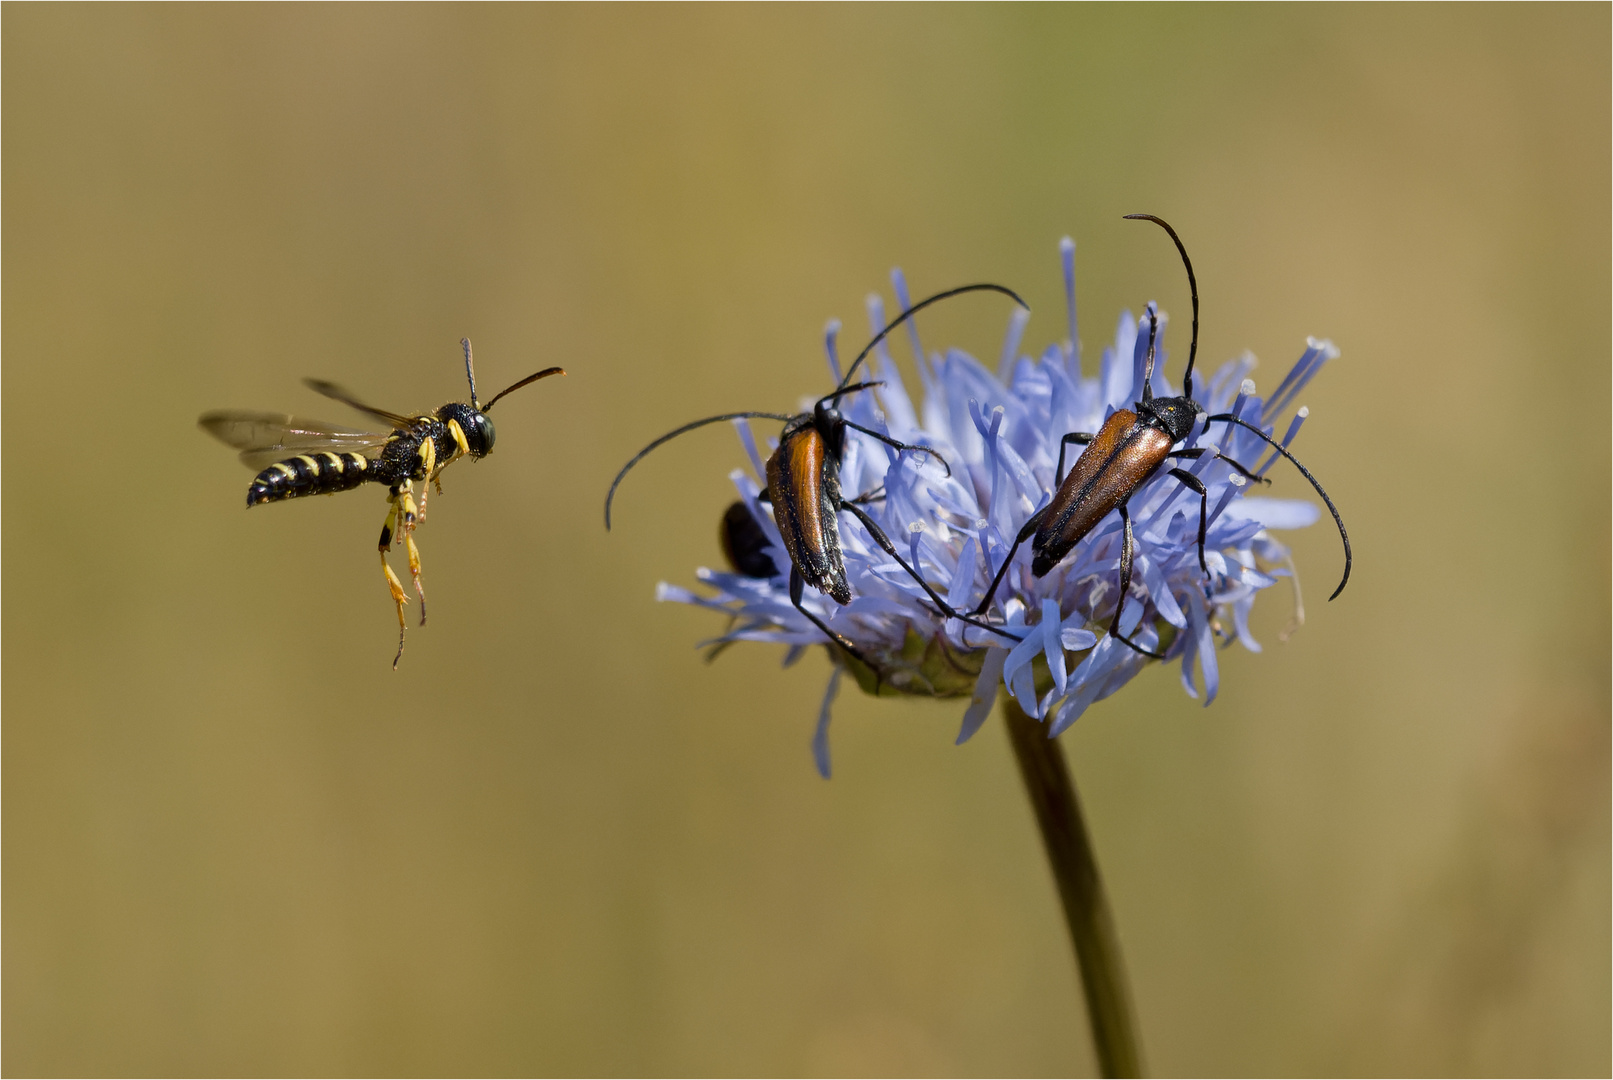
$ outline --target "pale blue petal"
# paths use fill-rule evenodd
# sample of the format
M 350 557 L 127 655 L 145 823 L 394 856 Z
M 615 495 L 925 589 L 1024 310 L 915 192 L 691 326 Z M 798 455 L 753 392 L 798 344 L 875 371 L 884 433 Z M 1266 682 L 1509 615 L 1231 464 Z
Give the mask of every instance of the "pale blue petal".
M 826 356 L 832 381 L 837 385 L 841 382 L 843 377 L 837 349 L 837 338 L 841 328 L 840 319 L 829 319 L 824 330 Z
M 1213 634 L 1207 619 L 1194 628 L 1198 635 L 1198 655 L 1201 675 L 1205 689 L 1204 707 L 1208 707 L 1214 700 L 1218 690 L 1218 659 Z
M 1069 372 L 1073 375 L 1080 375 L 1080 348 L 1075 281 L 1075 243 L 1071 237 L 1065 236 L 1059 243 L 1065 288 L 1067 335 L 1066 360 Z
M 1027 670 L 1037 654 L 1042 651 L 1045 628 L 1042 624 L 1026 628 L 1023 632 L 1024 636 L 1011 650 L 1005 662 L 1004 671 L 1004 681 L 1011 684 L 1022 668 Z M 1052 625 L 1057 626 L 1057 621 Z
M 759 483 L 765 484 L 766 471 L 764 461 L 757 448 L 748 418 L 731 421 L 739 435 L 742 444 L 755 470 L 755 475 Z
M 1098 639 L 1096 634 L 1084 628 L 1066 628 L 1061 631 L 1060 641 L 1066 651 L 1082 651 L 1092 648 L 1096 643 Z M 1078 617 L 1072 616 L 1072 620 Z
M 1249 631 L 1248 619 L 1256 593 L 1252 590 L 1244 597 L 1239 599 L 1232 605 L 1235 629 L 1238 640 L 1251 652 L 1259 653 L 1263 651 L 1261 646 Z
M 1010 315 L 1009 323 L 999 358 L 998 371 L 998 378 L 1007 385 L 1010 381 L 1023 333 L 1031 313 L 1017 306 Z
M 1057 696 L 1061 697 L 1065 694 L 1066 668 L 1062 642 L 1061 624 L 1062 618 L 1057 600 L 1047 597 L 1042 600 L 1042 612 L 1041 635 L 1044 655 L 1054 682 L 1054 686 Z
M 961 729 L 956 741 L 958 746 L 969 740 L 979 729 L 988 717 L 995 703 L 997 692 L 1008 650 L 994 646 L 988 648 L 969 706 L 964 715 Z
M 1295 529 L 1307 527 L 1319 521 L 1320 511 L 1315 505 L 1305 501 L 1254 496 L 1243 496 L 1229 504 L 1225 511 L 1226 516 L 1256 521 L 1266 528 L 1279 529 Z
M 978 543 L 973 536 L 966 538 L 946 597 L 949 605 L 956 610 L 961 608 L 972 599 L 978 556 Z
M 1027 664 L 1019 668 L 1010 682 L 1011 692 L 1018 702 L 1023 711 L 1034 718 L 1041 719 L 1041 713 L 1038 699 L 1035 690 L 1031 665 Z
M 1130 395 L 1133 383 L 1133 363 L 1137 334 L 1137 323 L 1130 310 L 1124 310 L 1119 317 L 1113 346 L 1103 353 L 1101 381 L 1103 385 L 1102 400 L 1105 405 L 1115 409 L 1128 407 L 1133 399 Z
M 832 670 L 820 708 L 818 720 L 812 742 L 812 750 L 817 770 L 824 779 L 829 779 L 831 775 L 831 767 L 828 734 L 831 715 L 831 707 L 838 693 L 842 670 L 837 664 Z

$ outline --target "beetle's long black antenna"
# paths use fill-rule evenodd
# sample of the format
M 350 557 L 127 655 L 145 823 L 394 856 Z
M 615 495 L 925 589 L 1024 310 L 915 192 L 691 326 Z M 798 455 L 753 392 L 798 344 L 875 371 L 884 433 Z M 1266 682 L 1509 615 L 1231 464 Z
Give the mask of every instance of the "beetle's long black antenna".
M 884 381 L 869 381 L 847 386 L 841 387 L 820 399 L 819 404 L 831 401 L 858 391 L 884 385 Z
M 535 381 L 554 375 L 567 375 L 563 368 L 557 367 L 551 367 L 535 373 L 521 380 L 495 395 L 481 410 L 484 414 L 490 411 L 494 404 L 504 396 Z
M 1161 218 L 1152 214 L 1140 213 L 1124 215 L 1124 219 L 1135 219 L 1152 221 L 1162 227 L 1169 235 L 1175 244 L 1181 256 L 1189 279 L 1192 302 L 1192 336 L 1189 357 L 1184 375 L 1183 396 L 1191 400 L 1192 396 L 1192 375 L 1196 354 L 1199 332 L 1199 302 L 1194 271 L 1184 245 L 1173 228 Z
M 862 350 L 847 369 L 837 390 L 848 386 L 854 373 L 872 349 L 892 331 L 924 308 L 945 299 L 972 291 L 993 291 L 1006 295 L 1022 308 L 1029 312 L 1029 305 L 1013 291 L 1003 286 L 990 283 L 976 283 L 947 290 L 929 297 L 908 308 L 877 333 Z
M 1258 436 L 1269 444 L 1292 463 L 1312 485 L 1324 501 L 1333 517 L 1340 533 L 1345 555 L 1345 567 L 1341 581 L 1328 600 L 1334 599 L 1341 593 L 1349 578 L 1352 564 L 1352 554 L 1350 542 L 1341 517 L 1333 502 L 1317 479 L 1290 453 L 1279 443 L 1254 426 L 1230 414 L 1218 414 L 1207 418 L 1206 423 L 1221 421 L 1237 424 Z
M 1151 387 L 1151 382 L 1156 358 L 1157 308 L 1151 307 L 1149 311 L 1149 334 L 1142 395 L 1144 401 L 1152 400 L 1154 396 Z
M 605 527 L 609 530 L 611 526 L 611 506 L 615 491 L 629 470 L 639 461 L 659 446 L 684 433 L 712 423 L 743 418 L 758 418 L 788 421 L 792 419 L 790 415 L 765 412 L 738 412 L 705 418 L 686 424 L 654 440 L 625 464 L 612 482 L 605 503 Z
M 460 340 L 464 354 L 467 376 L 470 387 L 470 402 L 473 408 L 480 411 L 472 362 L 472 345 L 467 336 Z

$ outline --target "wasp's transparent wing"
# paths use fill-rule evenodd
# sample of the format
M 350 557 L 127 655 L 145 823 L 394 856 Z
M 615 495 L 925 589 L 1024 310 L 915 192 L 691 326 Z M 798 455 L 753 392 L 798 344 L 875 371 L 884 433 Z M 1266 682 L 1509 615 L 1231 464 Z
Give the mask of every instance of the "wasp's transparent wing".
M 410 417 L 377 408 L 363 402 L 345 388 L 325 380 L 305 378 L 304 383 L 312 390 L 391 424 L 396 428 L 406 430 L 415 424 L 415 418 Z
M 199 418 L 199 426 L 225 444 L 240 451 L 239 456 L 243 464 L 256 471 L 276 462 L 298 455 L 325 451 L 366 454 L 382 446 L 391 434 L 357 430 L 288 415 L 237 410 L 208 412 Z

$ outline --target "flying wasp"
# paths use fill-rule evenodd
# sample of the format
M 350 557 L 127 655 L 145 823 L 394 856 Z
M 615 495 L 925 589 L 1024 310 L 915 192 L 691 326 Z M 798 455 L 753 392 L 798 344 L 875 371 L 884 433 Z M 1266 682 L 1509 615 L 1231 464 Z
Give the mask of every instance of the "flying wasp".
M 509 386 L 483 405 L 478 400 L 469 338 L 461 339 L 471 401 L 446 403 L 432 413 L 409 416 L 370 406 L 333 382 L 305 378 L 304 383 L 317 392 L 390 425 L 388 432 L 365 431 L 280 414 L 235 410 L 207 412 L 199 418 L 199 427 L 236 450 L 244 464 L 258 472 L 247 491 L 247 507 L 316 494 L 335 494 L 371 481 L 388 487 L 388 508 L 378 547 L 388 590 L 397 610 L 400 632 L 394 670 L 403 653 L 406 628 L 406 591 L 386 559 L 395 542 L 402 540 L 420 607 L 420 625 L 427 621 L 419 552 L 412 533 L 424 521 L 429 487 L 434 485 L 441 494 L 440 473 L 460 457 L 479 459 L 492 452 L 496 435 L 487 413 L 506 395 L 533 382 L 566 372 L 557 366 L 541 370 Z M 419 503 L 414 498 L 414 484 L 421 483 Z

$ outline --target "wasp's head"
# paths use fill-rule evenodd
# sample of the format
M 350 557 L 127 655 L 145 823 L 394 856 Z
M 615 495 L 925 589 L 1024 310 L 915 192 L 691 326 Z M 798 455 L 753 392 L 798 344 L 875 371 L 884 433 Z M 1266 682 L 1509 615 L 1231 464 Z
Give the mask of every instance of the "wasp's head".
M 494 426 L 484 412 L 468 404 L 460 403 L 451 403 L 440 408 L 437 413 L 438 419 L 445 423 L 451 420 L 456 421 L 465 435 L 468 451 L 473 458 L 481 458 L 491 452 L 496 436 Z

